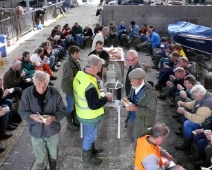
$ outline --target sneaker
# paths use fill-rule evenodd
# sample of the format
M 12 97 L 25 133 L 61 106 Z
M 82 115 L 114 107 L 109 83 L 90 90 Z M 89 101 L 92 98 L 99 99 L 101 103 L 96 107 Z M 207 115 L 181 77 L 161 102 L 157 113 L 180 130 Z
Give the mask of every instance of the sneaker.
M 61 62 L 57 62 L 56 66 L 59 67 L 61 66 Z
M 54 76 L 52 76 L 51 75 L 50 80 L 56 80 L 58 78 Z
M 55 72 L 59 70 L 58 69 L 56 65 L 55 67 L 51 70 Z

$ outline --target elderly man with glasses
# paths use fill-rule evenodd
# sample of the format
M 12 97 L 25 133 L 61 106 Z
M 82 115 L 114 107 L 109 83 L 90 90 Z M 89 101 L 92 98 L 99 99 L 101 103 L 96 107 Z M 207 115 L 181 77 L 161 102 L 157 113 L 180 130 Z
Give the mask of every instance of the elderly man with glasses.
M 182 114 L 183 132 L 183 136 L 184 140 L 183 144 L 179 145 L 178 144 L 175 148 L 179 150 L 183 150 L 188 149 L 191 144 L 193 135 L 192 132 L 193 131 L 201 128 L 201 123 L 203 123 L 207 118 L 211 116 L 212 110 L 212 94 L 208 92 L 207 91 L 202 85 L 195 85 L 191 90 L 190 92 L 194 98 L 196 100 L 194 100 L 190 102 L 185 102 L 179 101 L 178 104 L 179 107 L 177 111 L 178 113 Z M 186 110 L 191 110 L 190 112 Z
M 141 69 L 146 70 L 151 67 L 149 65 L 144 63 L 140 63 L 139 59 L 138 54 L 135 50 L 129 50 L 127 53 L 127 59 L 129 66 L 126 77 L 125 86 L 126 95 L 127 97 L 130 91 L 131 85 L 131 83 L 128 76 L 130 72 L 134 69 L 139 68 L 143 68 Z

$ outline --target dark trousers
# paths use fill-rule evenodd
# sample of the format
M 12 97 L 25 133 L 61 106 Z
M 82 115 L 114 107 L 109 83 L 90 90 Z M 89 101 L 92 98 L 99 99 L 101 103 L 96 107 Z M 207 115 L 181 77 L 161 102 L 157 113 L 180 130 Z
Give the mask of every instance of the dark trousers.
M 9 114 L 7 112 L 6 114 L 0 117 L 0 134 L 4 133 L 7 127 L 8 122 L 9 118 Z
M 200 158 L 204 159 L 205 157 L 205 148 L 208 144 L 208 141 L 205 136 L 204 133 L 200 133 L 202 134 L 194 135 L 193 136 L 193 140 L 197 148 L 198 154 L 198 158 Z
M 167 69 L 162 70 L 164 71 L 160 71 L 159 76 L 158 84 L 163 85 L 161 86 L 165 86 L 167 81 L 169 80 L 169 76 L 172 75 L 173 75 L 173 68 L 169 68 Z

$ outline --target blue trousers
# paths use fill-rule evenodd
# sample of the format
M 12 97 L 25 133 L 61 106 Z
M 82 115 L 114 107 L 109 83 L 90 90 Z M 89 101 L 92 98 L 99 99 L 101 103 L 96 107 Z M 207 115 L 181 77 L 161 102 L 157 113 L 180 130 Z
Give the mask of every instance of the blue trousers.
M 83 142 L 83 150 L 87 150 L 86 151 L 91 149 L 92 147 L 92 143 L 94 143 L 95 142 L 97 138 L 97 134 L 98 124 L 96 125 L 83 125 L 83 137 L 84 135 Z
M 205 136 L 204 133 L 200 133 L 202 134 L 195 135 L 193 136 L 193 140 L 197 148 L 198 153 L 198 157 L 201 158 L 203 158 L 204 160 L 205 156 L 205 148 L 208 144 L 208 141 Z
M 82 36 L 77 36 L 77 34 L 75 38 L 76 40 L 76 41 L 78 47 L 83 47 L 83 40 Z
M 198 129 L 202 128 L 200 126 L 200 125 L 189 120 L 186 120 L 183 125 L 183 134 L 184 138 L 188 138 L 186 139 L 191 138 L 193 137 L 192 131 Z
M 66 100 L 67 104 L 66 111 L 68 114 L 72 113 L 72 112 L 74 109 L 74 97 L 70 94 L 66 94 Z

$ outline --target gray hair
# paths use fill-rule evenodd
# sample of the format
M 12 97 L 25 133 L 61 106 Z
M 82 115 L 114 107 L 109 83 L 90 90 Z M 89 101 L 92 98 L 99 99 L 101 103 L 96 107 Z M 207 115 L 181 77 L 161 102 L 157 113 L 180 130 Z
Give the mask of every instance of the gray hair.
M 191 89 L 190 93 L 193 95 L 193 94 L 202 95 L 206 95 L 204 94 L 208 91 L 201 85 L 196 85 Z
M 88 68 L 92 66 L 96 66 L 100 64 L 98 63 L 104 64 L 105 63 L 103 59 L 102 59 L 98 56 L 94 54 L 90 54 L 92 55 L 88 56 L 87 61 L 86 68 Z
M 50 80 L 50 75 L 47 73 L 43 71 L 38 70 L 38 72 L 37 70 L 32 78 L 34 83 L 34 84 L 43 82 L 47 84 L 47 86 Z
M 151 135 L 153 138 L 157 138 L 161 136 L 168 136 L 169 132 L 170 132 L 169 127 L 164 123 L 158 122 L 152 127 L 151 131 Z
M 12 63 L 12 67 L 14 67 L 22 63 L 21 62 L 20 60 L 13 60 Z
M 134 55 L 134 57 L 138 58 L 138 54 L 137 51 L 133 50 L 129 50 L 127 53 L 127 56 L 130 54 Z
M 102 32 L 109 32 L 109 28 L 108 27 L 104 27 L 102 30 Z

